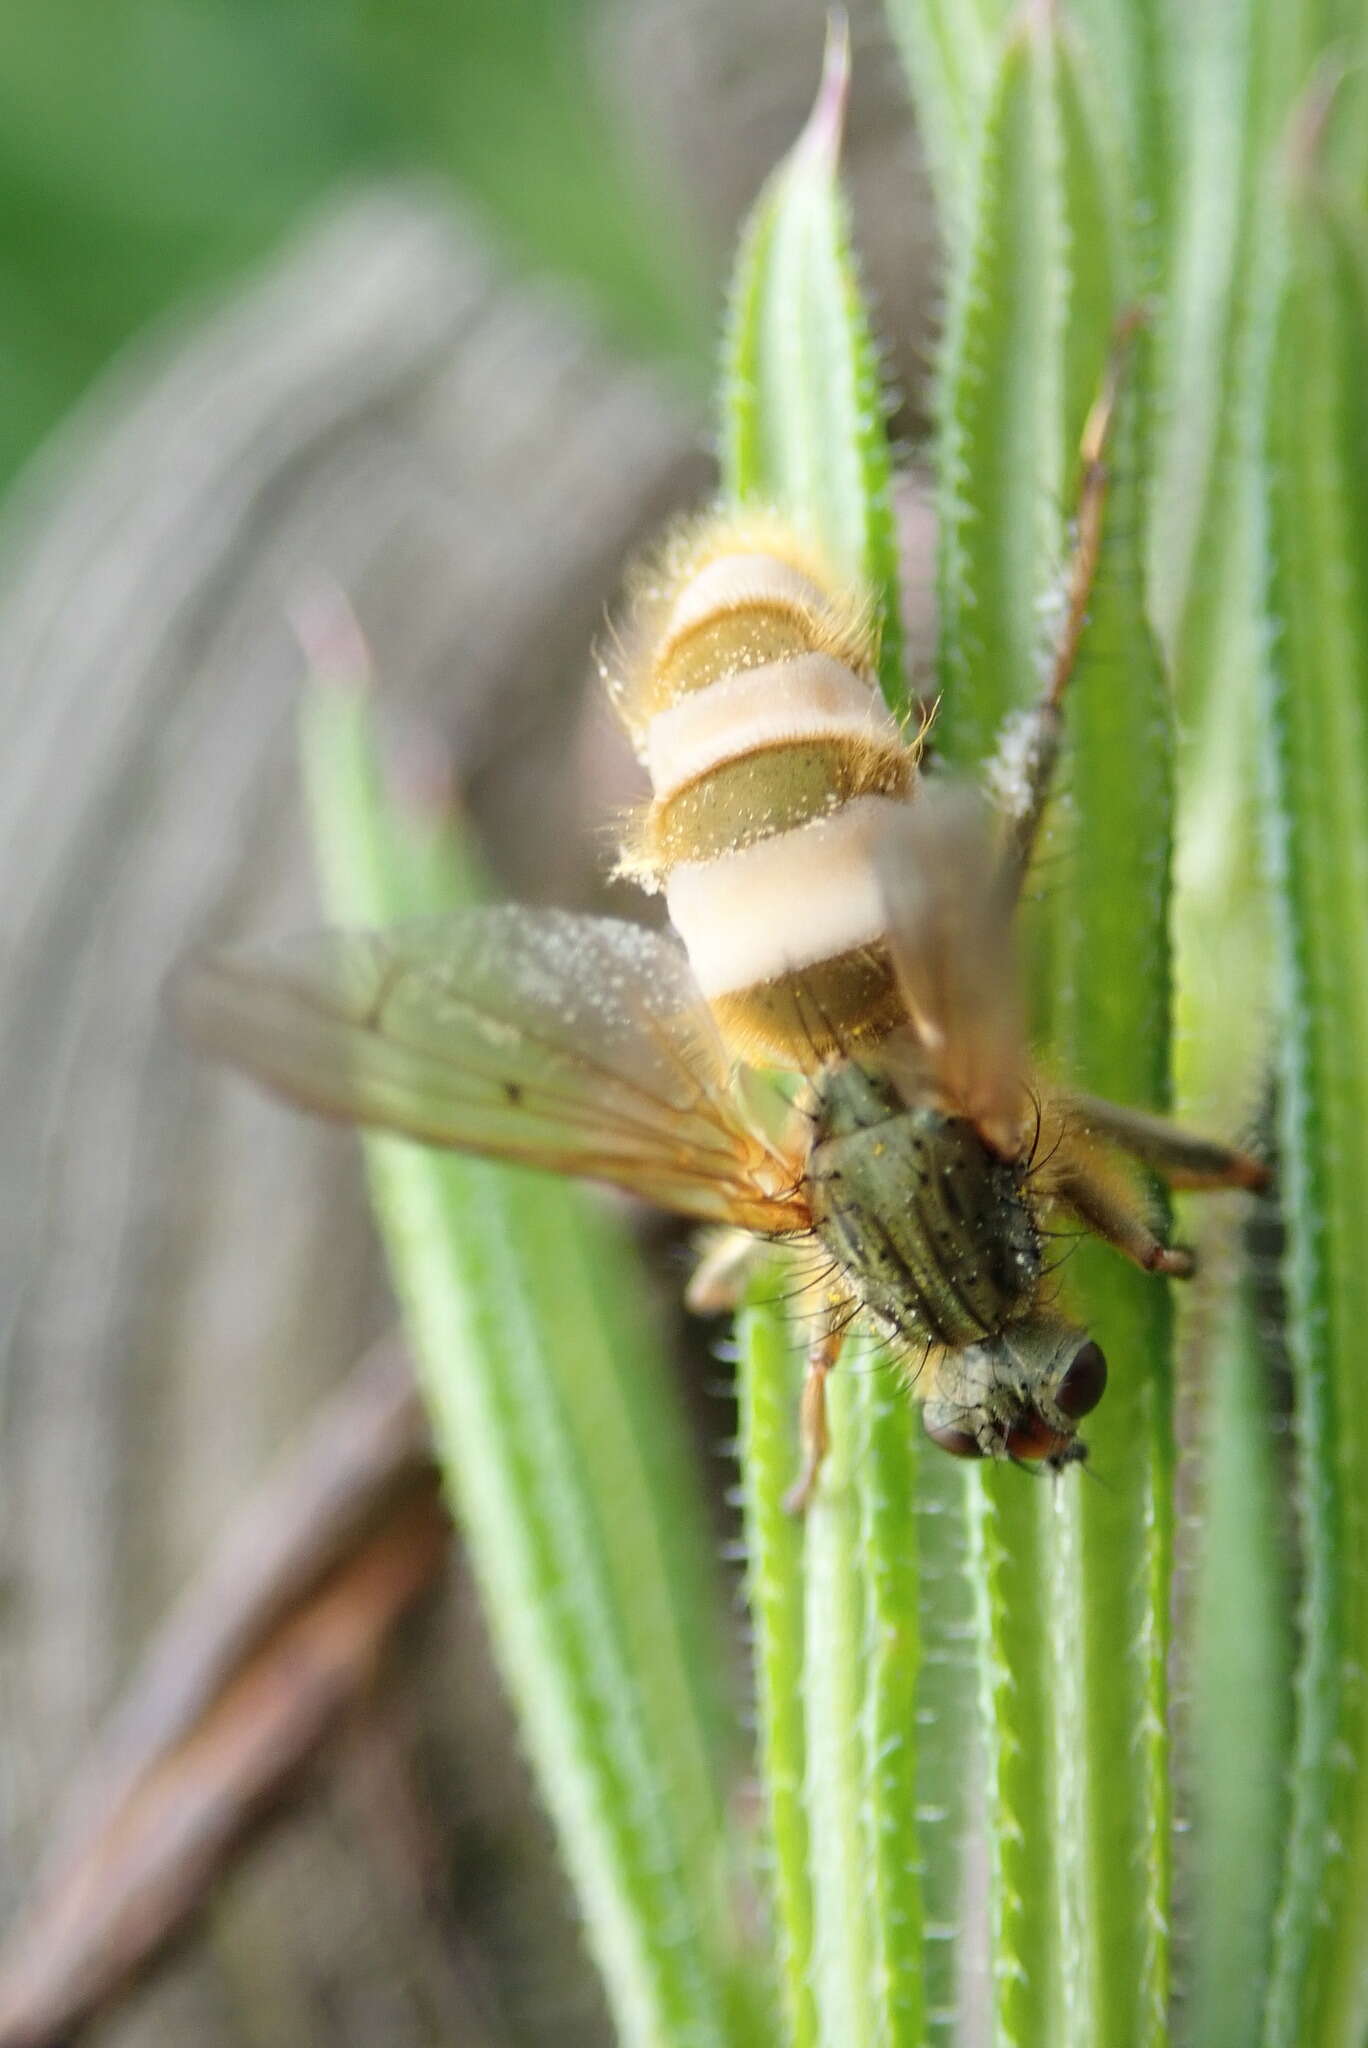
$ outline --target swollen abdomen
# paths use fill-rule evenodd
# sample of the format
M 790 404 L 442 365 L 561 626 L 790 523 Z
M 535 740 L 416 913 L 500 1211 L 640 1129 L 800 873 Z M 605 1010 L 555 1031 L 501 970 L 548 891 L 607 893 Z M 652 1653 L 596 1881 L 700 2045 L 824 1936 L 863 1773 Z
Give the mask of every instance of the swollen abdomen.
M 877 643 L 869 612 L 772 521 L 709 525 L 683 538 L 638 596 L 639 655 L 615 688 L 616 700 L 650 775 L 653 794 L 624 852 L 623 867 L 650 888 L 662 888 L 696 976 L 724 1031 L 744 1056 L 798 1066 L 893 1028 L 902 1014 L 884 941 L 882 909 L 866 848 L 882 809 L 909 801 L 917 762 L 880 696 L 875 670 Z

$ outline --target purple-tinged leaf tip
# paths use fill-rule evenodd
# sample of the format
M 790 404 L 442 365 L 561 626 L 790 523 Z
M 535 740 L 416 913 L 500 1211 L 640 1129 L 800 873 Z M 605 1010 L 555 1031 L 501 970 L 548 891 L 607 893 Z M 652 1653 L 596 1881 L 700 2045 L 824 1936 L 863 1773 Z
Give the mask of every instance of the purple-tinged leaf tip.
M 372 688 L 374 673 L 370 649 L 354 609 L 343 587 L 330 577 L 320 574 L 297 592 L 289 607 L 289 622 L 304 658 L 310 683 L 364 693 Z
M 812 110 L 798 143 L 797 153 L 814 156 L 834 166 L 840 156 L 850 89 L 851 55 L 849 23 L 843 8 L 836 7 L 829 13 L 822 73 Z

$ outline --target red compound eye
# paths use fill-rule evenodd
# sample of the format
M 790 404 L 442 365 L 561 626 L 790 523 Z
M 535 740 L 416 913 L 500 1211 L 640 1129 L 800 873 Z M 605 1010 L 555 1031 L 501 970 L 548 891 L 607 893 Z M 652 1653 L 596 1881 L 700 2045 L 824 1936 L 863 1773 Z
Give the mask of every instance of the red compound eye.
M 1107 1384 L 1107 1366 L 1104 1354 L 1095 1342 L 1087 1341 L 1079 1348 L 1054 1393 L 1054 1401 L 1061 1411 L 1073 1421 L 1088 1414 L 1098 1405 Z
M 1005 1448 L 1009 1456 L 1026 1461 L 1036 1461 L 1058 1456 L 1072 1441 L 1071 1437 L 1054 1429 L 1036 1411 L 1028 1411 L 1008 1431 L 1005 1442 Z
M 924 1422 L 928 1439 L 952 1456 L 969 1459 L 979 1459 L 985 1454 L 977 1439 L 971 1432 L 952 1424 Z

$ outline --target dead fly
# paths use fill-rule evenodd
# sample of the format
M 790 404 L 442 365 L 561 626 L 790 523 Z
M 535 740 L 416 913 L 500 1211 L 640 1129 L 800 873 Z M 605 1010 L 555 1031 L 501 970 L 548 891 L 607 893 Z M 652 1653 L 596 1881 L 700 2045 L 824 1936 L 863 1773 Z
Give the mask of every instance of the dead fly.
M 1184 1187 L 1261 1186 L 1266 1171 L 1248 1155 L 1192 1138 L 1153 1117 L 1057 1089 L 1030 1069 L 1019 1019 L 1011 928 L 1058 756 L 1062 697 L 1075 661 L 1098 552 L 1110 386 L 1090 419 L 1067 614 L 1045 693 L 1015 734 L 1013 794 L 993 830 L 970 797 L 930 781 L 878 693 L 874 610 L 773 517 L 724 515 L 689 529 L 640 575 L 633 617 L 609 687 L 650 774 L 654 795 L 627 835 L 623 868 L 665 894 L 677 939 L 617 921 L 506 906 L 383 934 L 333 935 L 197 962 L 181 980 L 182 1009 L 197 1040 L 309 1110 L 432 1143 L 613 1183 L 690 1218 L 756 1239 L 820 1248 L 829 1263 L 813 1324 L 802 1410 L 804 1464 L 792 1504 L 809 1499 L 826 1445 L 824 1385 L 852 1319 L 874 1328 L 901 1364 L 933 1440 L 956 1455 L 1069 1462 L 1083 1455 L 1076 1427 L 1102 1396 L 1107 1367 L 1097 1342 L 1056 1308 L 1044 1246 L 1061 1223 L 1094 1232 L 1151 1273 L 1185 1275 L 1191 1257 L 1158 1241 L 1121 1154 Z M 742 1263 L 735 1236 L 714 1247 L 692 1290 L 696 1303 L 716 1306 Z M 791 1076 L 782 1115 L 763 1109 L 785 1098 L 754 1083 L 755 1068 Z

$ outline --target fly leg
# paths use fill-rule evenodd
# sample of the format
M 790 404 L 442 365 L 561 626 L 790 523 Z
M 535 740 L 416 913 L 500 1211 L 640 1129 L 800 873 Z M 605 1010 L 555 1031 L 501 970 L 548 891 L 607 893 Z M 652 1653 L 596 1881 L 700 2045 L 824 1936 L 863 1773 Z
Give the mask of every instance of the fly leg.
M 1157 1116 L 1082 1094 L 1070 1098 L 1071 1112 L 1082 1132 L 1098 1137 L 1144 1163 L 1176 1189 L 1211 1190 L 1226 1188 L 1266 1189 L 1272 1179 L 1270 1167 L 1247 1152 L 1194 1135 Z
M 814 1335 L 810 1343 L 800 1408 L 800 1433 L 803 1451 L 803 1464 L 798 1478 L 783 1500 L 786 1511 L 794 1515 L 804 1514 L 810 1505 L 829 1445 L 826 1392 L 827 1377 L 838 1361 L 844 1334 L 825 1323 Z
M 1063 698 L 1075 670 L 1101 554 L 1104 510 L 1108 483 L 1107 452 L 1133 335 L 1145 316 L 1135 308 L 1120 321 L 1100 391 L 1088 415 L 1080 447 L 1080 480 L 1074 542 L 1067 572 L 1065 614 L 1045 690 L 1032 708 L 1011 722 L 1000 740 L 990 779 L 1006 798 L 1007 816 L 1001 875 L 1006 900 L 1016 902 L 1024 883 L 1059 760 L 1063 727 Z
M 768 1244 L 746 1231 L 728 1228 L 710 1235 L 704 1243 L 698 1263 L 685 1291 L 685 1304 L 692 1314 L 713 1315 L 735 1310 L 740 1304 L 757 1266 L 771 1252 Z
M 1164 1245 L 1149 1225 L 1139 1198 L 1117 1173 L 1110 1173 L 1097 1162 L 1080 1159 L 1061 1162 L 1053 1179 L 1052 1194 L 1092 1231 L 1145 1271 L 1181 1278 L 1191 1277 L 1196 1268 L 1195 1255 L 1186 1247 Z

